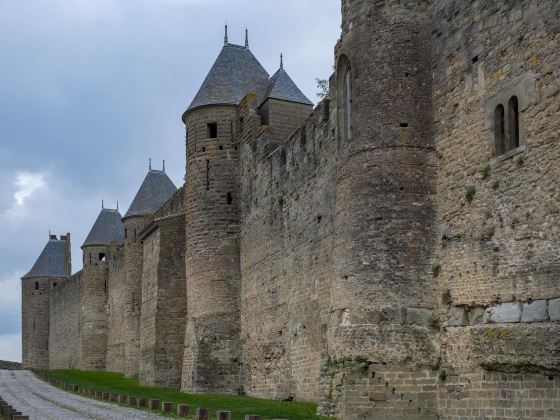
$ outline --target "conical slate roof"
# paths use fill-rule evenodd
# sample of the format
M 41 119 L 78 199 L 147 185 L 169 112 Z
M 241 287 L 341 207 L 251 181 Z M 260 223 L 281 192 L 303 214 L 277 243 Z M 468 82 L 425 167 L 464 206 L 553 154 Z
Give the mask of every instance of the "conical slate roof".
M 310 105 L 314 105 L 313 104 L 298 87 L 285 70 L 281 67 L 270 79 L 267 89 L 263 99 L 263 102 L 270 98 L 277 99 Z
M 106 209 L 102 209 L 97 219 L 89 233 L 82 247 L 97 245 L 110 245 L 113 241 L 120 245 L 124 244 L 124 225 L 122 222 L 122 217 L 118 210 Z
M 69 277 L 66 254 L 67 250 L 67 244 L 66 240 L 50 239 L 36 261 L 32 268 L 22 279 L 34 278 L 41 277 L 58 278 Z
M 247 93 L 255 93 L 258 99 L 263 98 L 268 83 L 269 75 L 252 53 L 247 47 L 230 44 L 225 44 L 222 50 L 195 97 L 186 112 L 202 106 L 213 105 L 237 105 Z
M 150 169 L 144 180 L 124 218 L 136 216 L 142 216 L 148 214 L 153 214 L 157 210 L 175 193 L 177 189 L 173 183 L 164 171 L 154 170 Z

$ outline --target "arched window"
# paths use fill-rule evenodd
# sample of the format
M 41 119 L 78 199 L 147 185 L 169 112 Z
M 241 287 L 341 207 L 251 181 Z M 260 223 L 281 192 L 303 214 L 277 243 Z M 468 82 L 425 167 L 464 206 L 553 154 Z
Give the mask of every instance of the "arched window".
M 35 290 L 39 290 L 39 283 L 37 282 L 35 282 Z
M 345 56 L 341 56 L 339 60 L 337 71 L 337 95 L 338 119 L 339 137 L 344 140 L 351 140 L 353 136 L 353 117 L 352 113 L 353 103 L 353 75 L 351 65 L 349 59 Z
M 510 98 L 508 105 L 508 127 L 509 131 L 508 146 L 508 150 L 516 148 L 520 146 L 520 139 L 519 116 L 519 105 L 517 95 Z
M 506 152 L 505 135 L 505 114 L 503 105 L 499 104 L 495 110 L 495 143 L 496 155 L 501 155 Z

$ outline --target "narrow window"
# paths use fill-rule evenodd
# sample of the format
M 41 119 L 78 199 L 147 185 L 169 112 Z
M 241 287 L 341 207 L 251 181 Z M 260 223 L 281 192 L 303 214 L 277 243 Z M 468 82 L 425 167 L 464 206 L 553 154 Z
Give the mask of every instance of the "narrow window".
M 495 141 L 496 155 L 502 155 L 505 151 L 505 130 L 504 109 L 503 105 L 499 104 L 495 110 Z
M 57 282 L 53 283 L 53 288 L 56 288 L 57 287 L 57 283 L 55 283 Z
M 137 231 L 138 230 L 134 229 L 133 234 L 133 240 L 135 244 L 137 241 Z
M 244 125 L 244 119 L 242 116 L 239 121 L 240 128 L 240 132 L 241 134 L 243 133 Z
M 125 238 L 126 240 L 128 236 L 128 232 L 126 228 L 125 229 Z
M 353 134 L 352 113 L 353 91 L 353 75 L 349 59 L 345 56 L 341 56 L 338 62 L 337 69 L 337 113 L 339 141 L 347 141 L 351 139 Z
M 214 139 L 218 137 L 217 123 L 208 123 L 207 126 L 207 138 L 212 139 Z
M 209 171 L 210 167 L 209 164 L 209 160 L 206 160 L 206 189 L 208 192 L 209 188 Z
M 519 147 L 520 143 L 519 132 L 520 134 L 519 121 L 519 109 L 518 98 L 514 95 L 509 101 L 508 105 L 509 139 L 508 149 L 510 150 Z
M 35 290 L 39 290 L 39 283 L 37 282 L 35 282 Z
M 104 285 L 104 292 L 107 293 L 107 280 L 105 280 Z
M 223 150 L 223 145 L 220 145 L 219 148 L 219 150 Z
M 232 198 L 232 194 L 233 193 L 229 192 L 227 194 L 227 204 L 230 205 L 231 205 L 233 200 Z
M 106 260 L 106 255 L 103 253 L 99 253 L 99 261 L 101 261 L 105 262 Z
M 35 324 L 35 320 L 33 320 L 33 330 L 34 332 L 36 328 Z
M 346 72 L 345 81 L 345 98 L 346 116 L 347 138 L 348 140 L 352 139 L 352 134 L 353 130 L 352 123 L 352 74 L 350 69 Z

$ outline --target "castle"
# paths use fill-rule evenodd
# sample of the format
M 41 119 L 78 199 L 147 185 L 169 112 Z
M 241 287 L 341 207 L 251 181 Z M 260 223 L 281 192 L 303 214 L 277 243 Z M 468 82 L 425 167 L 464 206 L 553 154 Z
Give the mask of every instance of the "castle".
M 226 43 L 182 120 L 186 127 L 186 183 L 178 190 L 164 172 L 150 169 L 126 215 L 104 208 L 83 245 L 83 270 L 71 275 L 70 236 L 52 236 L 32 270 L 23 278 L 23 363 L 25 368 L 74 368 L 121 372 L 147 385 L 176 388 L 188 392 L 241 393 L 256 397 L 317 401 L 320 413 L 347 419 L 515 419 L 560 418 L 560 4 L 555 0 L 467 1 L 461 0 L 342 0 L 342 35 L 335 48 L 335 71 L 330 80 L 330 94 L 314 108 L 282 67 L 271 78 L 248 47 Z

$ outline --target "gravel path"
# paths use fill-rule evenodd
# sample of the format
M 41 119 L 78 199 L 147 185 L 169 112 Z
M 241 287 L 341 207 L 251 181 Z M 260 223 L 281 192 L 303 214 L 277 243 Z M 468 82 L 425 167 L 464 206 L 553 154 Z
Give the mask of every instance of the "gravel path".
M 27 415 L 33 420 L 61 420 L 96 419 L 103 420 L 110 419 L 114 420 L 127 419 L 166 419 L 161 416 L 96 400 L 86 398 L 73 394 L 65 392 L 40 380 L 28 371 L 14 371 L 0 370 L 0 396 L 13 407 Z

